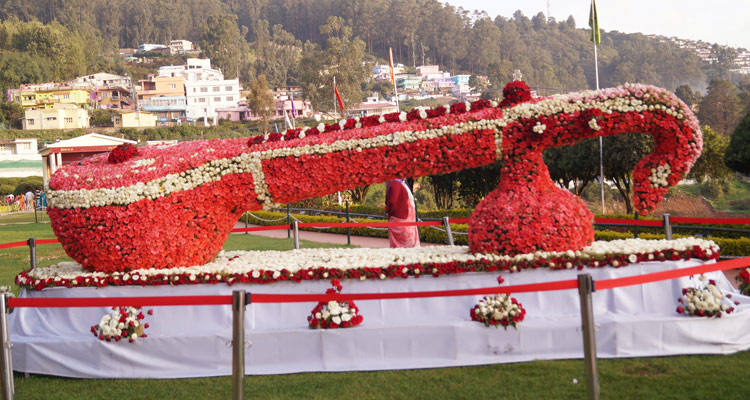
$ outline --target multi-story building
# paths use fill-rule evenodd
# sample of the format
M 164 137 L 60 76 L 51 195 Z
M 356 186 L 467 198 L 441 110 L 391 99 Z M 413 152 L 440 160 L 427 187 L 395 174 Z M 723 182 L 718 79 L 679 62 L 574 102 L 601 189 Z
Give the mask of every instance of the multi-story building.
M 164 126 L 178 124 L 187 121 L 186 110 L 186 96 L 164 96 L 152 97 L 145 101 L 139 103 L 139 110 L 150 112 L 156 114 L 156 121 L 157 125 Z
M 406 75 L 408 76 L 404 76 L 397 78 L 396 83 L 398 90 L 418 90 L 422 81 L 420 76 Z
M 171 40 L 169 45 L 170 53 L 174 55 L 175 54 L 183 54 L 194 51 L 194 47 L 192 42 L 187 40 Z
M 186 102 L 186 112 L 187 118 L 197 120 L 203 118 L 205 122 L 206 120 L 219 118 L 216 112 L 216 108 L 227 108 L 237 106 L 240 99 L 239 91 L 240 92 L 238 79 L 224 80 L 189 80 L 185 82 Z
M 149 75 L 148 79 L 144 80 L 139 80 L 140 89 L 137 90 L 137 99 L 139 107 L 153 97 L 176 96 L 185 96 L 185 78 L 181 76 L 157 76 Z
M 24 111 L 23 130 L 65 129 L 77 129 L 89 127 L 89 115 L 87 110 L 74 104 L 55 104 L 54 108 L 48 108 L 28 109 Z
M 109 109 L 116 109 L 130 111 L 135 109 L 134 92 L 134 88 L 130 77 L 104 73 L 98 73 L 76 78 L 73 82 L 80 85 L 89 85 L 90 95 L 90 99 L 94 108 Z
M 73 105 L 79 108 L 86 108 L 90 102 L 89 85 L 85 84 L 69 83 L 44 83 L 46 84 L 23 85 L 19 88 L 9 90 L 9 97 L 10 101 L 19 102 L 25 110 L 44 109 L 52 109 L 58 104 L 66 104 Z

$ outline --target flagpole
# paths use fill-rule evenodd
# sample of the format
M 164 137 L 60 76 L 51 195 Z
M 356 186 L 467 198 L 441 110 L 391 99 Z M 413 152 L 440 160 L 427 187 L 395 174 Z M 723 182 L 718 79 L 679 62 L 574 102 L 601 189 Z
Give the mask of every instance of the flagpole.
M 395 77 L 393 62 L 392 52 L 392 48 L 389 47 L 389 63 L 391 80 L 394 88 L 394 95 L 396 100 L 397 108 L 398 112 L 400 112 L 400 106 Z
M 593 19 L 592 30 L 593 40 L 594 46 L 595 68 L 596 90 L 600 90 L 598 71 L 598 55 L 597 51 L 598 25 L 598 16 L 596 12 L 594 0 L 591 1 L 591 15 Z M 599 135 L 600 180 L 601 200 L 601 214 L 605 213 L 604 209 L 605 205 L 604 188 L 603 159 L 603 137 Z

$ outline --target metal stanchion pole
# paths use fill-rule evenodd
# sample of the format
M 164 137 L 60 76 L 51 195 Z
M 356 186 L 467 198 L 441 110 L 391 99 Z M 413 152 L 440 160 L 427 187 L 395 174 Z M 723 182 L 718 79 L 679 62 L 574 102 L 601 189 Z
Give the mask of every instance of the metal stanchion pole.
M 443 224 L 446 231 L 447 237 L 448 245 L 453 246 L 454 244 L 454 240 L 451 227 L 450 228 L 449 217 L 444 215 L 443 220 Z
M 248 216 L 246 212 L 243 216 L 245 227 L 247 230 L 248 226 Z M 249 234 L 249 232 L 247 231 L 245 231 L 245 234 Z
M 580 299 L 582 323 L 585 371 L 586 373 L 588 398 L 594 400 L 598 400 L 600 391 L 598 377 L 595 334 L 594 321 L 591 293 L 595 292 L 594 282 L 589 274 L 578 274 L 578 286 Z
M 670 214 L 666 212 L 663 216 L 664 231 L 665 231 L 666 240 L 672 240 L 672 229 L 670 219 Z
M 293 223 L 293 227 L 294 245 L 295 249 L 299 249 L 299 232 L 298 221 L 294 221 Z
M 244 315 L 246 303 L 246 292 L 242 291 L 233 291 L 233 301 L 232 305 L 233 315 L 233 339 L 232 343 L 233 347 L 232 366 L 232 399 L 240 400 L 244 399 L 245 351 Z
M 287 223 L 290 227 L 291 225 L 290 208 L 289 204 L 287 204 Z M 288 238 L 290 238 L 290 229 L 287 229 Z
M 2 381 L 1 387 L 3 400 L 12 400 L 14 393 L 13 372 L 12 365 L 11 346 L 8 321 L 7 302 L 7 294 L 0 294 L 0 367 L 2 370 L 0 373 Z
M 350 222 L 349 207 L 348 199 L 345 204 L 346 206 L 346 221 L 347 223 Z M 348 226 L 347 228 L 347 245 L 351 245 L 351 238 L 350 240 L 351 234 L 351 230 Z
M 36 244 L 35 237 L 34 237 L 27 239 L 27 245 L 29 246 L 30 252 L 30 263 L 31 269 L 32 269 L 36 268 L 37 264 L 36 251 Z

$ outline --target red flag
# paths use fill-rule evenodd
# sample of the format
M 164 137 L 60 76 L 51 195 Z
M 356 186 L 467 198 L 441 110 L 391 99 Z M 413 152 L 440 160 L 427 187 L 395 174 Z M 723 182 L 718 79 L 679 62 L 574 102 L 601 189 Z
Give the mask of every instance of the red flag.
M 393 49 L 389 48 L 389 58 L 390 74 L 391 81 L 395 86 L 395 79 L 393 63 L 392 50 Z
M 333 83 L 335 95 L 339 106 L 342 112 L 345 110 L 343 102 L 338 90 L 334 78 L 334 82 Z

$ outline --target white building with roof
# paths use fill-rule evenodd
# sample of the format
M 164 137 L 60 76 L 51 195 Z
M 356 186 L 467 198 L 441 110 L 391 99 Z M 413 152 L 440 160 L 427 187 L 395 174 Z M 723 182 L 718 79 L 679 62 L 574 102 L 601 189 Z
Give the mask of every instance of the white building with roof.
M 81 136 L 48 144 L 38 151 L 42 159 L 42 173 L 44 186 L 47 187 L 50 177 L 62 166 L 66 164 L 75 162 L 98 153 L 107 152 L 124 143 L 136 144 L 138 142 L 122 138 L 118 138 L 94 133 L 91 133 Z

